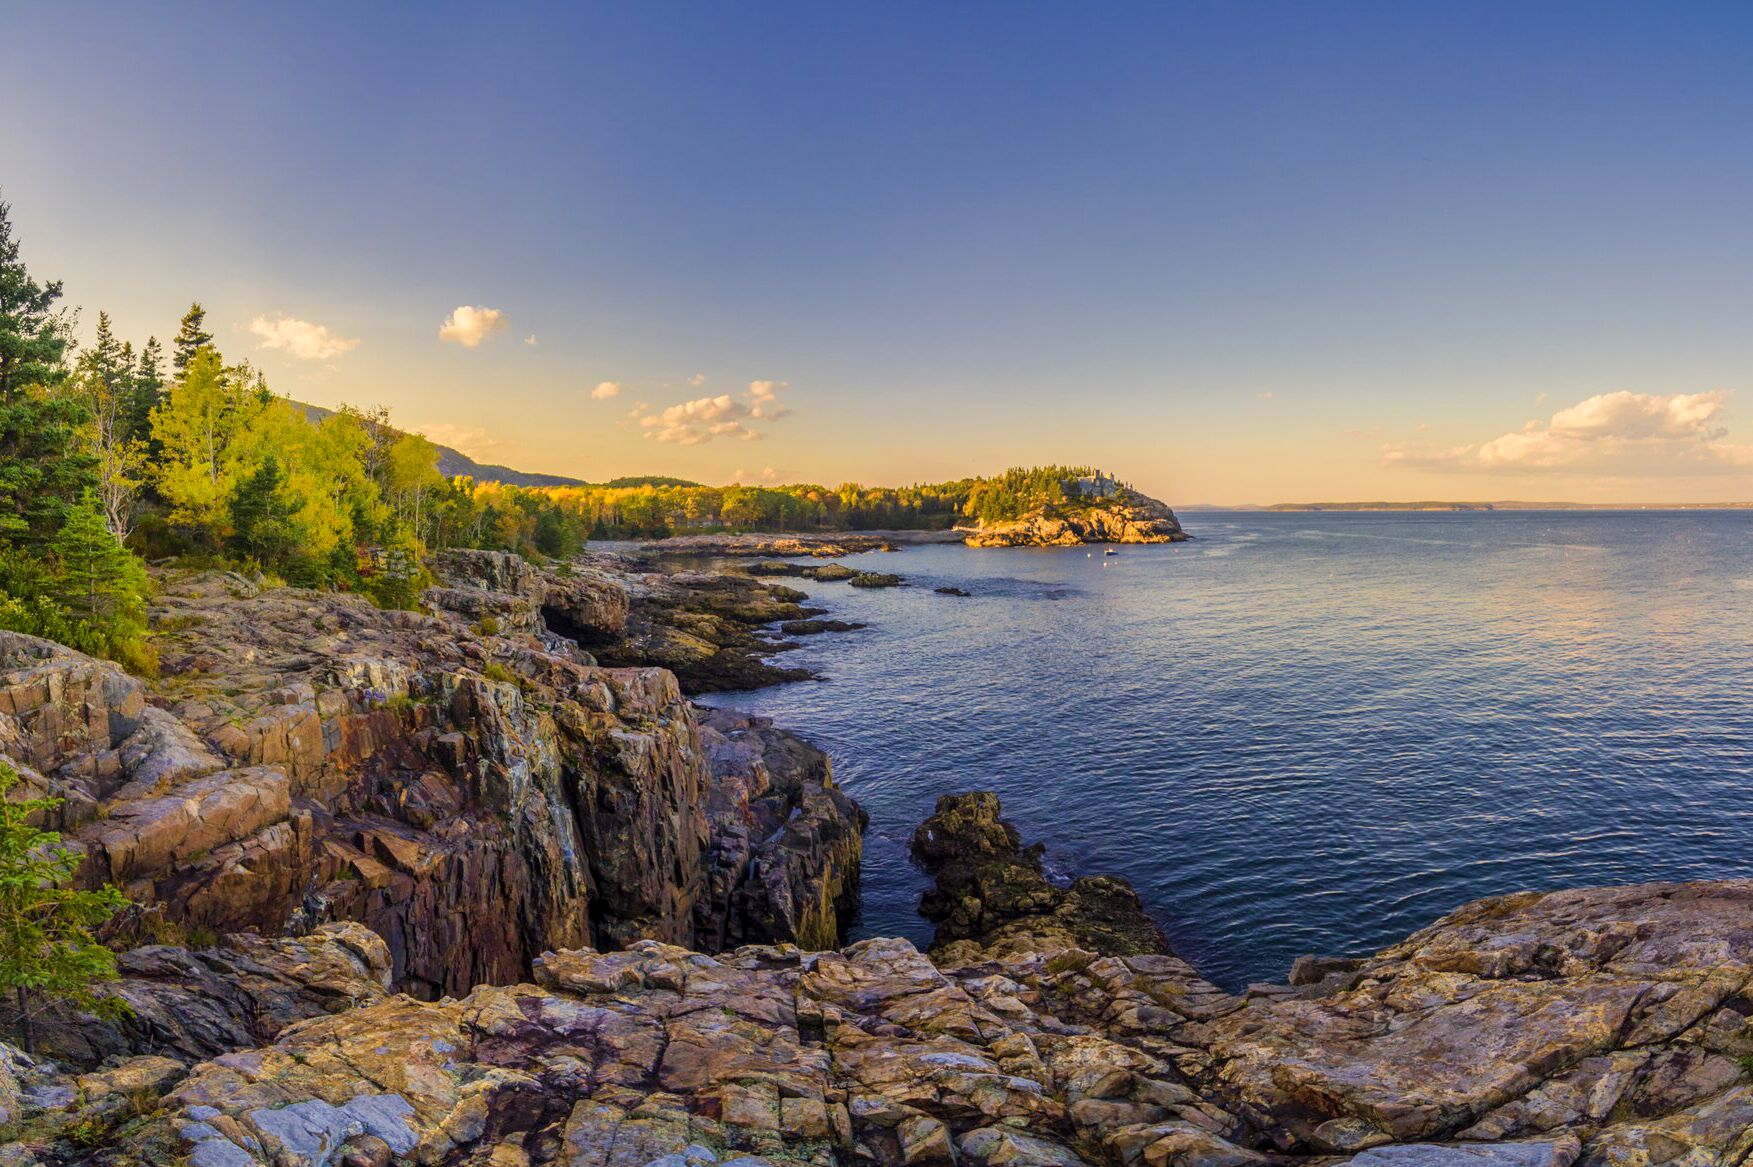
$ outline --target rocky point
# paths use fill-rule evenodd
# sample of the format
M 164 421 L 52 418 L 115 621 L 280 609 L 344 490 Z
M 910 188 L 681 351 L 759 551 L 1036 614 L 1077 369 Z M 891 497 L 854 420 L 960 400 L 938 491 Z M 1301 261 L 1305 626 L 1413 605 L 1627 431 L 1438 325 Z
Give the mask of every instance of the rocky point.
M 856 888 L 863 814 L 833 782 L 822 752 L 762 720 L 690 705 L 671 671 L 597 663 L 669 620 L 724 612 L 719 585 L 625 579 L 628 569 L 595 561 L 555 574 L 487 556 L 449 558 L 426 613 L 382 613 L 354 601 L 202 574 L 167 578 L 158 611 L 168 675 L 150 684 L 40 640 L 0 640 L 0 751 L 27 768 L 30 785 L 66 795 L 61 823 L 88 857 L 87 878 L 122 880 L 140 906 L 117 925 L 123 977 L 103 989 L 132 1007 L 120 1023 L 63 1011 L 48 1021 L 42 1058 L 0 1046 L 0 1165 L 259 1167 L 785 1167 L 1616 1167 L 1745 1165 L 1753 1147 L 1753 882 L 1670 884 L 1508 895 L 1473 903 L 1371 957 L 1301 959 L 1284 983 L 1227 993 L 1175 956 L 1129 885 L 1097 874 L 1057 883 L 987 794 L 946 796 L 916 834 L 913 852 L 935 881 L 921 908 L 937 929 L 928 953 L 896 938 L 839 943 Z

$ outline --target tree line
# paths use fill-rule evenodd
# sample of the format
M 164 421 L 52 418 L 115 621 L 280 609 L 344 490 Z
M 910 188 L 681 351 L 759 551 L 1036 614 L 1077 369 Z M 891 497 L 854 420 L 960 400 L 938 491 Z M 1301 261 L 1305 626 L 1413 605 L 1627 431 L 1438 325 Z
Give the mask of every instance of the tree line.
M 585 528 L 589 537 L 602 539 L 657 538 L 680 533 L 722 531 L 835 531 L 947 529 L 963 522 L 1005 522 L 1036 512 L 1053 514 L 1085 508 L 1097 501 L 1080 493 L 1077 482 L 1098 476 L 1092 467 L 1050 466 L 1010 469 L 998 475 L 900 487 L 868 487 L 850 482 L 831 488 L 816 484 L 707 486 L 678 480 L 616 481 L 608 484 L 542 488 L 542 493 L 565 514 L 577 516 L 570 529 Z M 478 499 L 492 497 L 499 489 L 482 484 L 473 488 Z
M 261 370 L 221 353 L 198 302 L 184 314 L 167 348 L 154 336 L 137 345 L 118 336 L 107 313 L 99 311 L 91 343 L 76 346 L 77 312 L 63 304 L 60 281 L 38 281 L 25 265 L 8 206 L 0 202 L 0 628 L 44 636 L 147 673 L 154 667 L 145 614 L 149 583 L 144 561 L 171 558 L 256 569 L 296 585 L 361 591 L 384 606 L 413 607 L 424 584 L 423 553 L 434 546 L 467 545 L 567 554 L 582 546 L 589 526 L 541 491 L 447 479 L 438 469 L 439 448 L 427 439 L 392 426 L 386 408 L 317 411 L 272 393 Z
M 386 408 L 317 410 L 273 393 L 260 369 L 221 353 L 198 302 L 183 315 L 167 347 L 151 336 L 138 345 L 117 335 L 108 313 L 99 311 L 90 344 L 75 345 L 76 312 L 62 304 L 62 283 L 37 281 L 24 264 L 7 205 L 0 202 L 0 628 L 45 636 L 147 673 L 154 667 L 145 611 L 150 582 L 144 562 L 168 559 L 249 568 L 299 586 L 360 591 L 385 607 L 414 607 L 427 580 L 421 561 L 430 548 L 465 546 L 560 558 L 575 554 L 589 539 L 658 538 L 682 532 L 944 529 L 965 521 L 993 522 L 1090 505 L 1077 483 L 1098 473 L 1089 467 L 1048 466 L 900 488 L 810 484 L 708 486 L 670 477 L 640 477 L 579 486 L 527 487 L 444 476 L 433 442 L 393 426 Z

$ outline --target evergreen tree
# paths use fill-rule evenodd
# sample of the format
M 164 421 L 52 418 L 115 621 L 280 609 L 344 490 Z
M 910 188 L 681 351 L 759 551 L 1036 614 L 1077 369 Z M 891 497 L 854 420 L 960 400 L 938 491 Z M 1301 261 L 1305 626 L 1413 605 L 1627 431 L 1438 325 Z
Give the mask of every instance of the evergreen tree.
M 284 477 L 279 460 L 269 453 L 254 472 L 241 480 L 231 501 L 232 533 L 229 544 L 235 553 L 252 558 L 264 565 L 276 565 L 285 560 L 293 550 L 295 538 L 291 522 L 291 508 L 282 493 Z
M 214 336 L 204 328 L 205 310 L 199 302 L 194 302 L 181 319 L 178 333 L 173 341 L 173 352 L 172 363 L 177 376 L 184 374 L 198 351 L 204 347 L 211 347 L 214 343 Z
M 135 440 L 150 441 L 151 413 L 162 401 L 164 387 L 162 347 L 155 337 L 149 337 L 141 349 L 132 375 L 130 387 L 130 402 L 127 415 L 127 436 Z
M 64 317 L 53 308 L 62 293 L 59 282 L 42 285 L 32 278 L 22 262 L 6 204 L 0 202 L 0 538 L 36 542 L 57 529 L 63 511 L 92 481 L 93 461 L 78 441 L 86 418 L 81 403 L 55 392 L 66 379 L 65 355 L 68 343 Z
M 0 201 L 0 404 L 9 404 L 23 396 L 32 385 L 52 390 L 66 375 L 64 359 L 68 341 L 67 320 L 53 307 L 63 292 L 59 280 L 43 285 L 31 277 L 23 264 L 10 219 L 10 205 Z
M 41 998 L 63 998 L 112 1018 L 126 1010 L 119 998 L 96 999 L 90 989 L 94 983 L 117 978 L 115 954 L 97 940 L 94 933 L 128 902 L 113 885 L 87 891 L 68 887 L 84 856 L 61 845 L 59 834 L 30 826 L 30 819 L 56 807 L 61 798 L 11 799 L 10 794 L 22 777 L 12 765 L 0 759 L 0 993 L 15 999 L 20 1040 L 27 1054 L 36 1052 L 32 1014 Z
M 68 506 L 96 482 L 95 461 L 82 437 L 91 417 L 82 403 L 69 395 L 43 398 L 26 397 L 0 402 L 0 537 L 35 546 L 58 529 Z
M 62 527 L 49 545 L 55 561 L 54 598 L 76 617 L 87 622 L 108 641 L 117 645 L 139 641 L 146 630 L 145 597 L 150 585 L 143 563 L 116 540 L 95 500 L 89 494 L 69 511 Z
M 101 377 L 108 392 L 118 398 L 123 397 L 131 372 L 131 353 L 115 335 L 107 311 L 100 310 L 93 342 L 80 356 L 77 365 L 78 371 L 91 373 Z

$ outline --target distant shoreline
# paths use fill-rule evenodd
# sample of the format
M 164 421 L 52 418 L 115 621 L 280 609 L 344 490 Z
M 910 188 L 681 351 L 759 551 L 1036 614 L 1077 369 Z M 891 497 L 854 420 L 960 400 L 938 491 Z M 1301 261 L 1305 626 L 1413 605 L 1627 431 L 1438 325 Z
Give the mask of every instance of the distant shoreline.
M 1742 510 L 1753 509 L 1753 502 L 1687 503 L 1603 503 L 1537 502 L 1506 500 L 1489 502 L 1444 502 L 1432 501 L 1410 502 L 1247 504 L 1239 505 L 1197 504 L 1177 506 L 1180 513 L 1200 513 L 1224 511 L 1262 513 L 1359 512 L 1474 513 L 1496 511 L 1615 511 Z

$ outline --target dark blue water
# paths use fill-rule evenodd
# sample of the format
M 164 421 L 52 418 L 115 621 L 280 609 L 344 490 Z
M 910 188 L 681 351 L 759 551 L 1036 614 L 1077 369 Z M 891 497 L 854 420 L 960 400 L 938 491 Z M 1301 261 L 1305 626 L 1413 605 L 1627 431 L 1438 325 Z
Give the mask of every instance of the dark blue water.
M 1067 873 L 1114 872 L 1132 880 L 1183 956 L 1224 985 L 1280 978 L 1299 953 L 1359 953 L 1387 944 L 1471 898 L 1519 889 L 1753 874 L 1753 512 L 1500 512 L 1471 514 L 1195 514 L 1184 517 L 1196 542 L 1121 552 L 919 547 L 858 562 L 907 575 L 913 586 L 882 592 L 808 583 L 813 599 L 870 630 L 815 638 L 793 658 L 832 678 L 718 699 L 772 716 L 829 749 L 841 781 L 871 811 L 860 934 L 930 935 L 914 909 L 923 880 L 907 861 L 906 842 L 941 792 L 994 789 L 1026 838 L 1046 841 L 1049 861 Z M 969 600 L 933 594 L 940 583 L 973 591 Z

